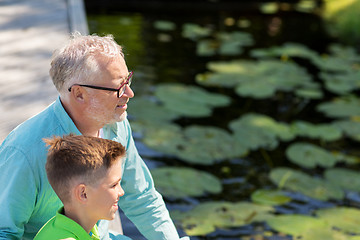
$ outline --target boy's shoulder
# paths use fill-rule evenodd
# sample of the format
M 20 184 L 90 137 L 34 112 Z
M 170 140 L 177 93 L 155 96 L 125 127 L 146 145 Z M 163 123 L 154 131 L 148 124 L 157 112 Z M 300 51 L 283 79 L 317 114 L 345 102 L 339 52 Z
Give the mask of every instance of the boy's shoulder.
M 74 221 L 62 214 L 63 212 L 63 208 L 60 208 L 54 217 L 49 220 L 39 231 L 33 240 L 57 240 L 61 239 L 82 240 L 92 239 L 88 233 L 78 224 Z

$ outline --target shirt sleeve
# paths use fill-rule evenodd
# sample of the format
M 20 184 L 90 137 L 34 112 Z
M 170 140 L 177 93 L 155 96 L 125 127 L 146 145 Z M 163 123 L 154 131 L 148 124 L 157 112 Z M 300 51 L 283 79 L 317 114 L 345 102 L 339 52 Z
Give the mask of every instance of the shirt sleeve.
M 127 156 L 124 165 L 123 177 L 121 185 L 125 192 L 124 196 L 120 198 L 119 205 L 127 217 L 135 224 L 138 229 L 147 239 L 152 240 L 169 239 L 174 240 L 179 239 L 179 236 L 167 209 L 162 197 L 155 189 L 153 180 L 149 170 L 144 162 L 137 152 L 131 132 L 130 126 L 127 120 L 122 123 L 124 124 L 127 137 L 126 142 Z
M 34 175 L 23 153 L 12 147 L 0 148 L 0 193 L 0 214 L 1 218 L 0 223 L 0 239 L 19 239 L 23 236 L 24 230 L 24 226 L 29 220 L 35 205 L 36 197 L 36 193 Z

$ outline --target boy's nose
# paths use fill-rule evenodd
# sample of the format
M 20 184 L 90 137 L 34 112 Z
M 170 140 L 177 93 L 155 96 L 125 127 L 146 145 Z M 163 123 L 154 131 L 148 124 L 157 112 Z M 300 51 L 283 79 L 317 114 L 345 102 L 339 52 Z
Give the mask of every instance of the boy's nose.
M 123 196 L 125 193 L 123 189 L 122 188 L 121 186 L 118 193 L 119 197 Z

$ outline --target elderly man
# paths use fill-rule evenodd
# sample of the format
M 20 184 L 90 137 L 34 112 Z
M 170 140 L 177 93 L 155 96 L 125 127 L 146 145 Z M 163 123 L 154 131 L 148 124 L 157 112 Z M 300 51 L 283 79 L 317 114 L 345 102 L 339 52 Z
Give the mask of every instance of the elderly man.
M 46 155 L 46 149 L 43 139 L 56 135 L 61 136 L 72 133 L 80 135 L 95 136 L 117 141 L 126 147 L 127 157 L 123 164 L 123 175 L 121 185 L 126 194 L 119 200 L 119 205 L 130 220 L 132 220 L 142 234 L 148 239 L 180 239 L 160 194 L 155 190 L 152 178 L 148 169 L 139 155 L 135 146 L 126 112 L 128 100 L 134 96 L 130 86 L 134 73 L 128 70 L 121 47 L 111 37 L 85 36 L 74 34 L 68 44 L 54 53 L 51 65 L 50 75 L 59 94 L 59 98 L 45 110 L 21 124 L 9 134 L 0 147 L 0 184 L 1 188 L 0 201 L 0 239 L 32 239 L 43 224 L 54 216 L 61 203 L 47 180 L 45 169 Z M 104 239 L 109 239 L 108 222 L 102 221 L 99 225 L 100 236 Z

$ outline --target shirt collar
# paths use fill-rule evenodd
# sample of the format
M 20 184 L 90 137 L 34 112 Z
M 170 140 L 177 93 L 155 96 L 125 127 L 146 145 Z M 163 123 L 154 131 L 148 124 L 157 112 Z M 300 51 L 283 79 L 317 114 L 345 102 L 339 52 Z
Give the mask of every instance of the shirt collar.
M 53 106 L 53 109 L 56 116 L 61 126 L 66 132 L 70 132 L 75 134 L 77 135 L 81 135 L 80 131 L 79 131 L 74 123 L 64 108 L 61 102 L 60 97 L 58 97 Z
M 78 239 L 99 239 L 99 237 L 96 225 L 95 225 L 91 231 L 91 236 L 84 230 L 82 226 L 81 226 L 77 223 L 64 215 L 64 207 L 62 207 L 57 211 L 55 220 L 54 225 L 56 228 L 60 228 L 64 229 L 69 232 L 70 232 L 78 237 Z

